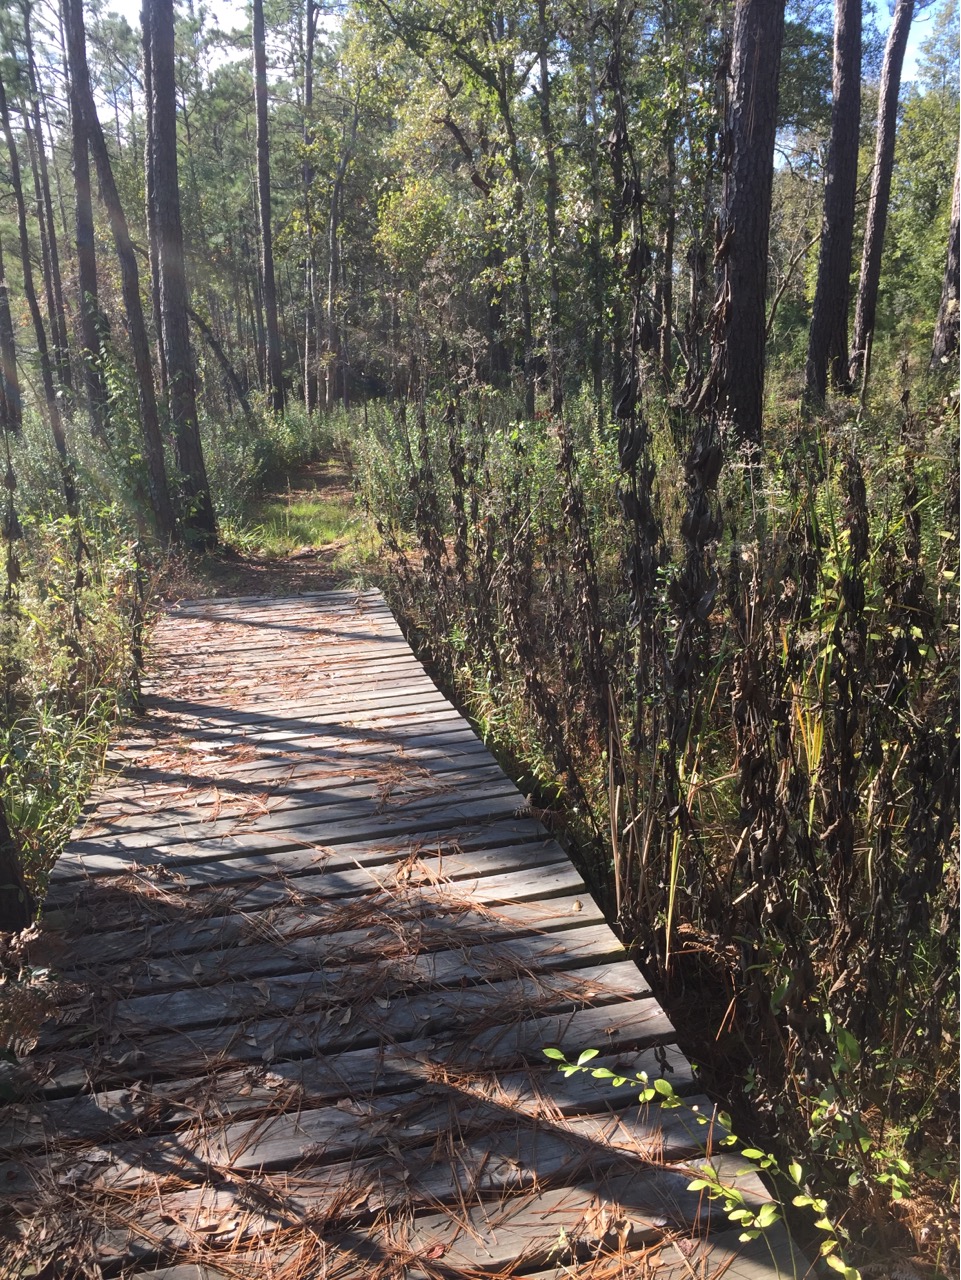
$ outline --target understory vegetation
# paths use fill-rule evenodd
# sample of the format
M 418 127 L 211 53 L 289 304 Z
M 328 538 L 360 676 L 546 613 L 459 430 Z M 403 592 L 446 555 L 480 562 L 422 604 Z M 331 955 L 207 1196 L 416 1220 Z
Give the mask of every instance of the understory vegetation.
M 957 0 L 896 0 L 893 16 L 852 0 L 592 0 L 580 5 L 513 0 L 488 12 L 462 0 L 357 0 L 327 14 L 315 0 L 255 0 L 229 32 L 204 7 L 150 0 L 141 32 L 100 4 L 20 0 L 0 14 L 0 1045 L 15 1060 L 55 999 L 55 976 L 26 967 L 17 937 L 37 918 L 51 871 L 123 718 L 136 714 L 152 616 L 168 599 L 209 593 L 265 595 L 369 582 L 383 588 L 419 654 L 520 783 L 533 813 L 563 840 L 675 1022 L 707 1088 L 734 1105 L 736 1131 L 788 1168 L 800 1164 L 856 1265 L 903 1258 L 942 1276 L 958 1266 L 958 456 L 959 224 Z M 928 23 L 903 79 L 908 33 L 915 18 Z
M 614 434 L 598 428 L 589 403 L 522 425 L 516 404 L 448 389 L 376 414 L 353 448 L 361 493 L 393 561 L 386 583 L 418 648 L 508 759 L 551 827 L 565 829 L 599 899 L 651 976 L 719 1095 L 741 1094 L 739 1118 L 803 1162 L 861 1245 L 895 1250 L 913 1231 L 934 1230 L 926 1204 L 952 1186 L 957 1138 L 957 855 L 957 399 L 936 394 L 860 412 L 855 404 L 813 424 L 772 408 L 764 457 L 721 463 L 702 429 L 652 403 L 650 432 L 635 463 L 625 469 Z M 950 1228 L 941 1214 L 940 1264 L 951 1266 Z

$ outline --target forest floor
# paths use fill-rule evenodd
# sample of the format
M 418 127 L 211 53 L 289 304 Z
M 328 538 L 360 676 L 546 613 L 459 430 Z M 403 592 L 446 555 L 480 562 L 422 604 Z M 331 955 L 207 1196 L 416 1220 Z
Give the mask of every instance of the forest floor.
M 229 532 L 225 541 L 214 553 L 177 561 L 158 586 L 164 600 L 205 597 L 269 596 L 280 597 L 306 592 L 331 590 L 351 585 L 357 578 L 366 525 L 356 506 L 349 478 L 343 464 L 335 459 L 307 464 L 301 471 L 280 481 L 251 503 L 242 525 Z

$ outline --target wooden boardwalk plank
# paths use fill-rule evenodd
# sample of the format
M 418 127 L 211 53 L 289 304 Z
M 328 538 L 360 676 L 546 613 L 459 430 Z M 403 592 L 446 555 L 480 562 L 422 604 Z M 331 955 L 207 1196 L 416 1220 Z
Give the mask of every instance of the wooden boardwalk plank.
M 90 1273 L 189 1280 L 271 1276 L 455 1280 L 482 1275 L 627 1277 L 699 1274 L 765 1280 L 765 1263 L 738 1245 L 687 1187 L 712 1107 L 692 1094 L 694 1078 L 667 1018 L 603 918 L 560 845 L 546 832 L 457 712 L 430 683 L 377 592 L 329 592 L 276 601 L 267 598 L 185 602 L 168 612 L 151 642 L 145 717 L 111 747 L 108 775 L 52 879 L 45 921 L 30 961 L 56 966 L 66 982 L 60 1016 L 44 1028 L 25 1067 L 20 1097 L 0 1114 L 0 1176 L 21 1224 L 14 1257 L 23 1272 L 56 1263 L 52 1242 L 65 1238 Z M 616 1087 L 552 1070 L 542 1051 L 555 1045 L 571 1056 L 590 1046 L 625 1081 Z M 634 1106 L 636 1075 L 667 1077 L 689 1105 L 669 1111 Z M 747 1167 L 727 1165 L 755 1197 L 767 1194 Z

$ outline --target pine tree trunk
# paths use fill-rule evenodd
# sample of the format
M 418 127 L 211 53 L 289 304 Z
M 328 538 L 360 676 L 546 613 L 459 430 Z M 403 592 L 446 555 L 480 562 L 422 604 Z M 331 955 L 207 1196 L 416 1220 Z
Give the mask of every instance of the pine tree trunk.
M 531 263 L 529 243 L 524 229 L 525 201 L 525 187 L 521 165 L 519 145 L 514 126 L 510 102 L 502 85 L 497 98 L 508 141 L 508 165 L 512 179 L 513 195 L 512 204 L 517 234 L 520 240 L 518 247 L 518 285 L 520 308 L 521 363 L 523 374 L 525 417 L 530 420 L 534 419 L 536 403 L 536 380 L 534 364 L 533 313 L 531 294 Z
M 784 0 L 738 0 L 734 17 L 726 119 L 727 146 L 717 259 L 719 263 L 719 291 L 710 378 L 713 384 L 703 406 L 715 408 L 738 442 L 758 446 L 762 437 L 766 315 L 765 301 L 779 73 L 784 24 Z
M 303 264 L 305 300 L 304 353 L 304 397 L 307 414 L 312 413 L 318 404 L 318 379 L 316 261 L 313 230 L 313 196 L 314 168 L 310 149 L 314 140 L 313 115 L 313 66 L 316 31 L 316 0 L 306 0 L 304 74 L 304 112 L 303 137 L 305 156 L 302 174 L 305 230 L 307 246 Z
M 72 373 L 70 363 L 68 335 L 62 284 L 62 276 L 46 154 L 44 147 L 38 83 L 30 22 L 32 4 L 24 3 L 24 32 L 30 107 L 30 125 L 24 112 L 24 125 L 28 143 L 32 143 L 38 214 L 43 254 L 45 281 L 54 348 L 54 358 L 60 383 L 67 392 L 72 392 Z
M 78 70 L 81 58 L 86 69 L 82 7 L 79 16 L 79 50 L 74 46 L 78 37 L 76 17 L 67 13 L 66 31 L 72 156 L 75 196 L 75 216 L 80 330 L 84 384 L 94 435 L 103 435 L 106 426 L 107 398 L 101 363 L 101 334 L 102 318 L 100 312 L 87 135 L 78 85 Z M 64 9 L 74 6 L 74 0 L 64 0 Z
M 337 297 L 340 269 L 339 211 L 343 178 L 339 169 L 332 188 L 328 227 L 328 281 L 326 311 L 327 339 L 327 358 L 325 368 L 325 406 L 328 411 L 335 407 L 343 390 L 342 344 L 338 318 Z
M 813 409 L 822 406 L 826 396 L 829 365 L 833 387 L 842 390 L 848 388 L 848 316 L 860 129 L 862 0 L 835 0 L 835 13 L 831 132 L 828 152 L 817 282 L 811 320 L 805 378 L 805 400 Z
M 162 541 L 172 541 L 176 535 L 176 524 L 167 478 L 159 416 L 149 351 L 149 342 L 140 293 L 138 266 L 126 219 L 114 178 L 109 155 L 90 86 L 86 57 L 82 0 L 64 0 L 63 4 L 71 83 L 72 104 L 76 103 L 77 117 L 83 132 L 84 147 L 92 153 L 98 176 L 101 197 L 106 208 L 120 268 L 121 286 L 136 377 L 139 411 L 151 502 L 157 534 Z
M 897 0 L 884 54 L 879 97 L 875 159 L 868 207 L 860 277 L 857 296 L 850 362 L 850 379 L 853 384 L 860 379 L 864 370 L 867 351 L 875 329 L 882 256 L 894 162 L 898 103 L 903 62 L 916 0 Z
M 19 109 L 23 124 L 23 138 L 26 144 L 33 184 L 34 202 L 34 221 L 40 244 L 40 273 L 49 327 L 52 358 L 59 385 L 66 392 L 72 392 L 72 373 L 70 369 L 66 321 L 59 270 L 59 256 L 55 268 L 51 248 L 50 230 L 41 186 L 38 144 L 25 102 L 20 102 Z
M 958 185 L 961 180 L 961 144 L 959 144 L 953 187 L 952 211 L 946 265 L 942 291 L 932 348 L 931 367 L 935 369 L 944 366 L 959 349 L 959 267 L 961 263 L 961 192 Z
M 163 340 L 160 280 L 160 261 L 151 155 L 152 139 L 154 129 L 153 112 L 153 77 L 151 52 L 147 29 L 144 25 L 143 34 L 144 94 L 146 130 L 144 147 L 145 195 L 145 214 L 151 282 L 151 303 L 155 338 L 160 391 L 163 397 L 167 398 L 169 384 Z
M 146 0 L 143 12 L 151 65 L 151 103 L 150 168 L 158 254 L 162 335 L 169 384 L 168 397 L 178 465 L 181 474 L 185 505 L 183 524 L 189 542 L 203 549 L 216 544 L 216 524 L 205 468 L 197 412 L 193 357 L 189 339 L 185 266 L 178 177 L 174 61 L 173 0 Z
M 675 139 L 672 122 L 665 139 L 667 159 L 665 225 L 662 262 L 659 285 L 660 319 L 658 342 L 659 361 L 665 386 L 670 386 L 673 372 L 673 320 L 674 302 L 673 277 L 676 224 L 676 211 L 675 206 L 677 169 Z
M 16 359 L 15 341 L 2 250 L 0 245 L 0 395 L 2 399 L 3 415 L 0 425 L 4 429 L 18 435 L 22 427 L 22 401 Z
M 335 175 L 332 191 L 328 227 L 328 282 L 326 316 L 327 326 L 327 354 L 325 396 L 325 405 L 329 411 L 340 400 L 346 406 L 348 399 L 347 374 L 344 350 L 345 340 L 340 323 L 338 297 L 340 289 L 341 256 L 340 218 L 344 184 L 353 155 L 359 123 L 359 105 L 355 104 L 351 123 Z
M 558 224 L 559 182 L 552 117 L 551 86 L 549 63 L 549 41 L 546 0 L 538 0 L 538 54 L 540 83 L 538 93 L 541 129 L 544 145 L 546 165 L 545 208 L 549 295 L 548 324 L 548 354 L 551 390 L 551 411 L 555 416 L 561 413 L 563 406 L 563 379 L 558 348 L 558 329 L 560 322 L 560 278 L 558 264 Z
M 0 122 L 7 146 L 10 168 L 9 178 L 14 195 L 17 217 L 24 292 L 34 327 L 46 414 L 58 458 L 66 507 L 69 515 L 76 516 L 78 510 L 76 492 L 72 468 L 68 456 L 61 412 L 55 386 L 46 333 L 34 283 L 31 249 L 19 159 L 12 131 L 5 87 L 0 79 Z
M 276 413 L 284 409 L 284 393 L 281 348 L 272 242 L 267 88 L 263 0 L 253 0 L 253 41 L 256 121 L 257 181 L 262 277 L 266 338 L 266 358 L 265 363 L 271 406 Z
M 604 351 L 607 322 L 605 302 L 605 274 L 602 245 L 603 200 L 601 190 L 600 165 L 598 149 L 597 80 L 591 45 L 590 51 L 588 96 L 584 114 L 590 125 L 587 139 L 589 152 L 590 192 L 592 211 L 590 230 L 591 297 L 593 309 L 590 354 L 590 368 L 595 409 L 599 427 L 604 421 Z

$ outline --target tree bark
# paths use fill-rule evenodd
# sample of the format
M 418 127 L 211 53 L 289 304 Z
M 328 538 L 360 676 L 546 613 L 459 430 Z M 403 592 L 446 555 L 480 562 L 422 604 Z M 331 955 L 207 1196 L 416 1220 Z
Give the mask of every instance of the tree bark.
M 359 123 L 359 101 L 354 106 L 351 124 L 335 175 L 332 189 L 328 227 L 328 250 L 329 258 L 326 318 L 327 322 L 327 354 L 325 392 L 325 406 L 330 411 L 340 399 L 347 406 L 348 394 L 344 353 L 344 338 L 339 319 L 337 300 L 340 284 L 341 265 L 340 216 L 344 183 L 353 155 Z
M 738 0 L 735 11 L 728 88 L 724 181 L 716 260 L 720 269 L 712 339 L 712 366 L 697 408 L 714 408 L 739 443 L 757 446 L 761 443 L 765 354 L 765 301 L 780 58 L 784 25 L 785 0 Z
M 263 0 L 253 0 L 253 44 L 256 120 L 257 181 L 262 277 L 266 338 L 265 366 L 272 410 L 281 413 L 284 407 L 283 374 L 272 241 L 267 86 Z
M 558 265 L 558 223 L 559 183 L 552 116 L 549 37 L 546 4 L 546 0 L 538 0 L 538 52 L 540 84 L 537 94 L 539 103 L 541 130 L 544 142 L 546 166 L 545 198 L 546 244 L 548 263 L 549 306 L 548 311 L 548 356 L 551 390 L 551 411 L 555 416 L 561 413 L 563 406 L 563 380 L 558 349 L 558 328 L 560 321 L 560 277 Z
M 59 463 L 63 491 L 68 515 L 77 516 L 77 498 L 72 469 L 68 456 L 62 418 L 54 381 L 53 371 L 46 334 L 34 284 L 30 241 L 19 159 L 12 131 L 5 89 L 0 79 L 0 122 L 6 142 L 10 166 L 10 179 L 16 206 L 24 292 L 34 327 L 46 413 Z
M 658 286 L 660 310 L 660 320 L 658 338 L 658 353 L 662 376 L 666 387 L 671 385 L 673 370 L 673 324 L 674 302 L 673 280 L 676 225 L 676 180 L 677 176 L 676 147 L 672 120 L 665 138 L 666 155 L 667 159 L 665 224 L 661 270 Z
M 604 350 L 607 321 L 605 302 L 605 272 L 602 242 L 603 204 L 598 147 L 597 79 L 593 57 L 593 43 L 589 47 L 589 85 L 584 114 L 589 123 L 587 135 L 592 213 L 590 228 L 591 297 L 593 310 L 590 355 L 590 368 L 597 421 L 600 427 L 604 422 Z
M 25 50 L 27 57 L 27 79 L 29 90 L 30 123 L 24 113 L 24 123 L 28 144 L 32 144 L 38 218 L 43 254 L 45 285 L 54 349 L 54 360 L 61 385 L 68 392 L 72 392 L 72 383 L 67 326 L 62 284 L 62 276 L 46 154 L 43 137 L 39 89 L 30 21 L 32 6 L 31 0 L 23 0 Z
M 833 386 L 841 391 L 848 388 L 848 314 L 856 196 L 860 122 L 862 0 L 835 0 L 835 13 L 831 132 L 828 152 L 817 282 L 811 320 L 805 376 L 805 400 L 813 409 L 822 406 L 826 397 L 829 366 Z
M 314 168 L 311 149 L 314 140 L 313 107 L 314 54 L 316 35 L 316 0 L 306 0 L 304 72 L 304 113 L 303 130 L 304 160 L 302 174 L 305 230 L 307 239 L 307 247 L 303 263 L 305 295 L 304 353 L 304 399 L 306 412 L 310 415 L 318 405 L 318 377 L 316 263 L 313 229 L 313 196 Z
M 126 219 L 114 178 L 109 155 L 92 94 L 87 66 L 83 18 L 83 0 L 64 0 L 63 8 L 71 79 L 71 90 L 84 136 L 84 142 L 92 154 L 97 172 L 101 197 L 107 212 L 121 273 L 121 286 L 136 377 L 138 400 L 149 490 L 157 535 L 161 540 L 170 541 L 176 537 L 176 524 L 167 477 L 159 415 L 149 351 L 149 342 L 141 298 L 137 262 Z
M 150 43 L 145 26 L 143 36 L 143 52 L 145 119 L 144 167 L 145 175 L 145 210 L 151 283 L 151 301 L 156 347 L 159 384 L 163 398 L 168 396 L 168 380 L 162 330 L 162 315 L 160 287 L 159 242 L 156 219 L 153 174 L 150 156 L 154 129 L 153 112 L 153 76 Z
M 498 87 L 497 99 L 508 142 L 508 167 L 511 174 L 513 195 L 512 204 L 519 242 L 518 247 L 519 277 L 518 283 L 521 317 L 521 359 L 524 381 L 525 418 L 534 419 L 536 403 L 536 379 L 534 366 L 533 313 L 531 294 L 531 263 L 529 242 L 524 232 L 525 192 L 519 145 L 506 84 L 503 77 Z
M 954 176 L 952 210 L 946 265 L 942 291 L 932 348 L 931 368 L 941 368 L 959 349 L 959 267 L 961 263 L 961 191 L 961 143 L 959 149 Z
M 0 402 L 2 406 L 2 429 L 19 435 L 22 427 L 22 400 L 16 361 L 15 341 L 1 244 L 0 247 Z
M 78 86 L 81 62 L 86 70 L 82 7 L 76 0 L 63 0 L 67 49 L 72 158 L 75 195 L 75 214 L 80 330 L 84 387 L 94 435 L 103 435 L 106 426 L 107 398 L 101 363 L 101 343 L 102 321 L 99 300 L 87 133 Z M 68 10 L 80 7 L 79 19 Z
M 189 339 L 184 252 L 178 181 L 174 56 L 173 0 L 145 0 L 143 18 L 151 62 L 151 106 L 150 167 L 158 250 L 162 335 L 169 385 L 168 398 L 175 439 L 175 450 L 186 502 L 183 524 L 189 542 L 203 549 L 216 545 L 216 525 L 204 461 L 197 414 L 193 358 Z
M 915 0 L 897 0 L 884 54 L 879 95 L 876 150 L 868 208 L 850 359 L 850 380 L 856 384 L 864 369 L 867 350 L 875 329 L 882 254 L 894 161 L 899 91 L 905 51 L 915 6 Z

